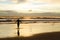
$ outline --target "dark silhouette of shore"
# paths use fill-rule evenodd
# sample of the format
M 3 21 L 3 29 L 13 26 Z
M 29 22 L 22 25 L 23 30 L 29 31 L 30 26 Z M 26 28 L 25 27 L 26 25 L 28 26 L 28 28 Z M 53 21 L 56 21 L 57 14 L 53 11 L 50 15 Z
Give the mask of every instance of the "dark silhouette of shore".
M 0 38 L 0 40 L 60 40 L 60 32 L 51 32 L 49 33 L 44 33 L 36 34 L 32 36 L 28 37 L 18 37 L 20 38 L 16 37 L 6 38 Z

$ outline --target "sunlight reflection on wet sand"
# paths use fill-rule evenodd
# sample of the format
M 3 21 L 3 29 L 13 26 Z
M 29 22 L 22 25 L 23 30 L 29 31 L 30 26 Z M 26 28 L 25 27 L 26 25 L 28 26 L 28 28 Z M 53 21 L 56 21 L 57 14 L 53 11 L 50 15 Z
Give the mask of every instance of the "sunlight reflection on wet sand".
M 16 25 L 14 24 L 1 24 L 0 27 L 0 37 L 12 37 L 16 36 Z
M 60 31 L 60 26 L 59 28 L 60 24 L 60 23 L 53 23 L 55 24 L 51 23 L 37 23 L 33 24 L 34 23 L 30 24 L 21 24 L 20 29 L 21 27 L 20 32 L 20 36 L 24 36 L 25 37 L 29 36 L 40 33 L 51 32 L 55 32 Z
M 48 32 L 55 32 L 60 31 L 60 26 L 59 28 L 60 24 L 60 23 L 53 23 L 55 24 L 51 23 L 34 23 L 36 24 L 30 23 L 32 24 L 21 24 L 20 27 L 20 36 L 22 36 L 26 37 L 31 36 L 35 34 Z M 17 36 L 17 25 L 15 24 L 1 24 L 0 27 L 0 38 L 1 38 L 4 37 L 2 38 L 7 37 L 13 37 Z

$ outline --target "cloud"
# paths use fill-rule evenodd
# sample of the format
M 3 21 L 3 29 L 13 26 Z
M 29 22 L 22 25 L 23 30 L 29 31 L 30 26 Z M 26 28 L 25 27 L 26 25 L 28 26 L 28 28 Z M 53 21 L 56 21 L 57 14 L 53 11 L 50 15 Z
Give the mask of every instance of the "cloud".
M 8 0 L 0 0 L 0 2 L 4 2 Z
M 41 0 L 36 1 L 32 0 L 26 0 L 26 2 L 17 4 L 0 4 L 0 10 L 14 10 L 20 12 L 25 12 L 23 13 L 28 12 L 29 13 L 28 9 L 29 10 L 32 10 L 32 12 L 45 12 L 46 11 L 51 12 L 49 11 L 54 12 L 54 11 L 59 12 L 60 10 L 60 3 L 58 4 L 54 3 L 59 1 L 55 0 L 55 2 L 54 2 L 51 0 L 50 2 L 46 0 L 47 1 Z M 17 2 L 17 0 L 12 0 L 12 2 Z M 53 3 L 52 4 L 52 2 L 53 2 Z

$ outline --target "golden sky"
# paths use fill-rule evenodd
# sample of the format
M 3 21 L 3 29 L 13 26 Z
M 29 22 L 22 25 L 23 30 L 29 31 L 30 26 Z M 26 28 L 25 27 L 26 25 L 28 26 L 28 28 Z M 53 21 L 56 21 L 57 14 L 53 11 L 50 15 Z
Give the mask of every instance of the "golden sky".
M 60 12 L 60 0 L 23 0 L 22 2 L 20 1 L 14 0 L 10 1 L 16 4 L 3 4 L 5 3 L 1 4 L 0 5 L 0 10 L 12 10 L 23 13 L 35 13 L 39 12 L 37 13 L 46 12 Z M 31 10 L 33 11 L 28 11 Z M 6 1 L 7 0 L 5 0 L 5 1 Z

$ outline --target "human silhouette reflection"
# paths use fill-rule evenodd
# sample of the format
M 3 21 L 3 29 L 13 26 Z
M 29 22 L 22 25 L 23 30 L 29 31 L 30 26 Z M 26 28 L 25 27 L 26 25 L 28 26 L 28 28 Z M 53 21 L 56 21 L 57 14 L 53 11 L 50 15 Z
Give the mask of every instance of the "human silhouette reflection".
M 19 28 L 21 20 L 18 19 L 17 22 L 17 34 L 19 38 L 19 33 L 20 35 L 19 31 Z

